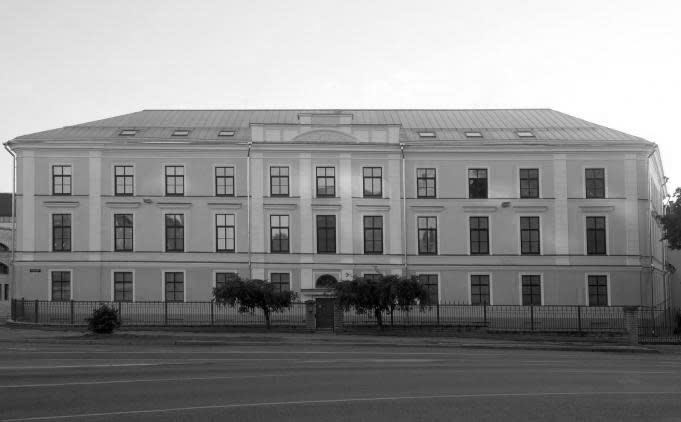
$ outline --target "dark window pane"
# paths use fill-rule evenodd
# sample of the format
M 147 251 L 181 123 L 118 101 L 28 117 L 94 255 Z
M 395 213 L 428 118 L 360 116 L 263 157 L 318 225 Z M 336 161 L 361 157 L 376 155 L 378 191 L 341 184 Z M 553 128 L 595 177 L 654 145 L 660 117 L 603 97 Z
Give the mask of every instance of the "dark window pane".
M 488 217 L 470 217 L 469 223 L 470 225 L 470 252 L 474 255 L 482 255 L 489 254 L 489 240 Z
M 364 254 L 383 254 L 383 216 L 364 216 Z
M 488 196 L 487 169 L 468 169 L 469 198 L 487 198 Z
M 419 254 L 437 254 L 437 221 L 436 217 L 417 217 L 418 235 L 418 250 Z
M 522 305 L 526 306 L 533 305 L 539 306 L 542 304 L 541 299 L 541 277 L 538 275 L 522 275 Z
M 417 168 L 417 197 L 422 198 L 432 198 L 436 197 L 436 172 L 434 168 Z
M 317 253 L 336 253 L 336 219 L 335 215 L 319 215 L 316 217 L 317 229 Z
M 520 169 L 520 198 L 539 198 L 539 174 L 538 169 Z
M 490 304 L 490 296 L 489 275 L 471 275 L 471 305 L 483 305 Z
M 525 255 L 530 254 L 540 254 L 540 240 L 539 217 L 520 217 L 520 225 L 521 247 L 521 254 Z
M 605 173 L 603 168 L 586 168 L 585 171 L 585 182 L 586 198 L 605 198 Z

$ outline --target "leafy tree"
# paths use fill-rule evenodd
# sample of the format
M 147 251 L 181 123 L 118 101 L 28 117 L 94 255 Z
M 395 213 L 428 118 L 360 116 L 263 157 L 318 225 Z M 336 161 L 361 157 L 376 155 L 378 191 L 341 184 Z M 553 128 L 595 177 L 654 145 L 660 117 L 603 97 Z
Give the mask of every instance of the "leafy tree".
M 390 275 L 377 280 L 360 277 L 355 277 L 351 280 L 339 282 L 335 286 L 336 300 L 340 307 L 346 311 L 353 307 L 359 315 L 368 312 L 373 312 L 379 329 L 383 328 L 382 312 L 388 312 L 391 316 L 396 308 L 407 311 L 416 305 L 424 306 L 428 304 L 428 293 L 424 286 L 414 277 L 401 277 Z
M 216 303 L 237 307 L 239 312 L 252 312 L 257 308 L 262 310 L 265 317 L 267 330 L 271 328 L 271 321 L 270 317 L 272 312 L 280 312 L 285 309 L 290 307 L 292 303 L 297 297 L 296 292 L 275 290 L 275 286 L 268 282 L 263 280 L 253 279 L 241 279 L 237 277 L 235 280 L 229 280 L 222 285 L 214 289 L 213 293 Z
M 100 334 L 109 334 L 120 327 L 121 323 L 118 313 L 116 309 L 106 304 L 102 304 L 98 308 L 94 309 L 92 316 L 87 319 L 88 325 L 88 330 Z
M 681 248 L 681 188 L 677 188 L 674 193 L 673 197 L 668 204 L 668 210 L 665 215 L 658 217 L 660 222 L 663 224 L 665 233 L 663 239 L 667 239 L 669 248 L 677 250 Z

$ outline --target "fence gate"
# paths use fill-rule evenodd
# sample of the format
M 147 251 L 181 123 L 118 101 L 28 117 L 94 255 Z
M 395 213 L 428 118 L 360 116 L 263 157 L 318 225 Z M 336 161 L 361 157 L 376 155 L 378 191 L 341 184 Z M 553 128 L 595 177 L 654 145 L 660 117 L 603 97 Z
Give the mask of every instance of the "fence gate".
M 335 298 L 316 298 L 316 329 L 334 329 L 334 308 Z

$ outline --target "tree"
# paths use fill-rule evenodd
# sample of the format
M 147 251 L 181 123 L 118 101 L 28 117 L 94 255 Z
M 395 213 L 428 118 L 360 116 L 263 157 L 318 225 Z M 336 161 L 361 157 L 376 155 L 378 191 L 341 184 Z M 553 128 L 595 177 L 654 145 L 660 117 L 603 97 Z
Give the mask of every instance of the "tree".
M 424 286 L 414 277 L 401 277 L 390 275 L 381 277 L 377 280 L 360 277 L 355 277 L 351 280 L 339 282 L 335 286 L 336 299 L 339 306 L 346 311 L 353 307 L 359 315 L 366 312 L 373 312 L 379 329 L 383 328 L 382 312 L 389 312 L 391 316 L 396 308 L 407 311 L 416 305 L 424 306 L 428 304 L 428 293 Z
M 669 248 L 677 250 L 681 248 L 681 188 L 677 188 L 674 193 L 673 197 L 668 204 L 668 209 L 665 215 L 657 217 L 664 227 L 664 235 L 663 239 L 667 239 Z
M 111 334 L 122 325 L 119 318 L 118 311 L 112 307 L 102 303 L 98 308 L 94 309 L 91 317 L 87 319 L 88 325 L 88 330 L 98 334 Z
M 271 328 L 271 321 L 270 317 L 272 312 L 280 312 L 285 309 L 290 307 L 293 301 L 297 298 L 297 293 L 290 291 L 283 291 L 275 290 L 275 286 L 266 281 L 257 279 L 241 279 L 237 277 L 236 279 L 227 281 L 218 287 L 214 288 L 213 293 L 216 303 L 237 307 L 239 312 L 252 312 L 257 308 L 262 310 L 265 317 L 267 330 Z

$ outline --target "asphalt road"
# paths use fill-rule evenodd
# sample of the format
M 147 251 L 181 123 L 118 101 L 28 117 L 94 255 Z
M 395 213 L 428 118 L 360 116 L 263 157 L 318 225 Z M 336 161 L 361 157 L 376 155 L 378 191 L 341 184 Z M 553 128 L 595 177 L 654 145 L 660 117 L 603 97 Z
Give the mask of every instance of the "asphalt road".
M 578 352 L 481 350 L 425 347 L 355 347 L 341 345 L 195 346 L 49 344 L 0 342 L 0 421 L 62 420 L 123 421 L 357 421 L 543 421 L 554 420 L 681 421 L 681 355 L 655 354 L 638 355 Z

